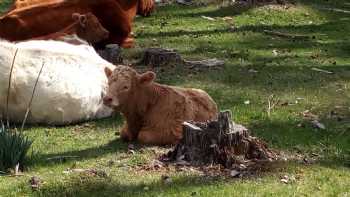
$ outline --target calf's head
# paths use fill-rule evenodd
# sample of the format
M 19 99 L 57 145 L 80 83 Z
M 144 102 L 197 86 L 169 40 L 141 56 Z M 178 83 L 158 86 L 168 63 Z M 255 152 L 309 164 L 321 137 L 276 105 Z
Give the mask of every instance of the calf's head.
M 103 99 L 104 105 L 108 106 L 117 110 L 121 109 L 126 106 L 131 105 L 135 105 L 135 99 L 142 94 L 142 90 L 148 87 L 152 84 L 156 76 L 155 73 L 149 71 L 145 73 L 141 74 L 138 73 L 133 69 L 129 67 L 120 65 L 112 71 L 112 70 L 106 67 L 105 69 L 105 73 L 108 79 L 108 87 L 106 96 Z
M 73 20 L 78 23 L 77 33 L 78 37 L 79 37 L 93 44 L 99 42 L 108 38 L 109 36 L 109 31 L 105 29 L 99 21 L 97 17 L 91 13 L 81 14 L 77 13 L 73 13 L 72 16 Z

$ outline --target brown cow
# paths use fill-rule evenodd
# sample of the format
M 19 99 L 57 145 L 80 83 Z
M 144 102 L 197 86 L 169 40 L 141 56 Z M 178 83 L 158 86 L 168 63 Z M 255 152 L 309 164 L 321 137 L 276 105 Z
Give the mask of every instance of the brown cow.
M 91 13 L 87 13 L 82 15 L 78 13 L 73 13 L 72 16 L 75 22 L 64 29 L 58 32 L 44 36 L 33 38 L 31 40 L 59 40 L 71 43 L 72 44 L 83 44 L 87 42 L 91 44 L 94 44 L 103 40 L 107 39 L 110 33 L 101 25 L 96 17 Z
M 144 16 L 149 16 L 152 11 L 153 11 L 154 7 L 154 0 L 140 0 L 138 1 L 137 14 Z M 22 8 L 39 4 L 52 2 L 56 0 L 15 0 L 15 1 L 11 9 L 12 10 L 20 8 Z M 115 0 L 118 1 L 128 1 L 126 0 Z
M 53 0 L 47 3 L 42 3 L 13 10 L 0 17 L 0 37 L 12 41 L 20 41 L 42 36 L 57 32 L 63 29 L 73 22 L 72 14 L 77 12 L 82 14 L 90 12 L 98 18 L 103 27 L 104 27 L 108 30 L 110 34 L 108 39 L 102 42 L 99 42 L 97 46 L 100 47 L 108 43 L 115 43 L 120 45 L 123 47 L 132 47 L 133 43 L 133 39 L 131 36 L 131 25 L 138 8 L 138 0 L 122 0 L 118 1 L 114 0 L 71 0 L 67 1 L 61 0 Z
M 137 139 L 140 143 L 160 145 L 173 144 L 178 142 L 182 137 L 182 122 L 191 120 L 198 121 L 203 121 L 215 119 L 217 115 L 217 106 L 210 96 L 204 91 L 197 89 L 187 89 L 158 84 L 154 81 L 155 77 L 155 73 L 149 71 L 143 74 L 139 74 L 132 68 L 125 66 L 117 66 L 113 72 L 110 68 L 105 68 L 105 73 L 108 79 L 108 88 L 106 96 L 103 99 L 104 104 L 112 108 L 121 112 L 126 118 L 126 123 L 121 132 L 121 139 L 129 141 Z

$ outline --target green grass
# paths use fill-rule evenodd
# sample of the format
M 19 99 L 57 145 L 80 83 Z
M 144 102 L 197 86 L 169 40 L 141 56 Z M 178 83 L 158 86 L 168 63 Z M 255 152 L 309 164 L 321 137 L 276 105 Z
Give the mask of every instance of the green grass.
M 136 18 L 134 31 L 137 37 L 137 45 L 134 49 L 124 50 L 126 57 L 139 58 L 143 47 L 167 47 L 176 49 L 187 59 L 219 58 L 226 61 L 225 67 L 221 70 L 206 71 L 194 73 L 180 67 L 174 69 L 166 68 L 165 72 L 158 74 L 160 82 L 180 86 L 201 88 L 208 91 L 222 109 L 231 109 L 234 113 L 234 120 L 247 126 L 256 135 L 267 141 L 272 147 L 293 155 L 298 154 L 308 156 L 312 153 L 320 155 L 315 163 L 306 165 L 291 161 L 273 172 L 254 178 L 238 180 L 214 179 L 203 177 L 194 172 L 159 171 L 143 172 L 134 169 L 136 165 L 151 162 L 156 156 L 155 152 L 164 151 L 164 148 L 144 147 L 140 145 L 134 155 L 127 154 L 127 144 L 123 143 L 114 133 L 119 130 L 123 120 L 119 117 L 95 122 L 84 125 L 54 128 L 48 127 L 31 127 L 25 132 L 34 141 L 31 159 L 24 177 L 0 177 L 0 196 L 168 196 L 338 196 L 350 196 L 350 36 L 350 4 L 343 0 L 330 1 L 313 0 L 300 2 L 288 9 L 284 9 L 280 6 L 268 6 L 249 8 L 220 7 L 213 5 L 199 7 L 193 6 L 184 7 L 175 5 L 161 7 L 149 18 Z M 292 40 L 267 35 L 263 33 L 264 29 L 288 33 L 308 35 L 316 38 L 304 41 Z M 65 174 L 64 171 L 71 167 L 104 169 L 107 173 L 107 177 L 89 176 L 76 173 Z M 320 117 L 320 121 L 326 125 L 326 130 L 313 129 L 308 121 L 304 120 L 301 114 L 304 110 L 309 110 Z M 298 103 L 294 105 L 276 106 L 269 117 L 266 111 L 268 98 L 272 94 L 283 102 Z M 39 176 L 44 182 L 39 191 L 32 191 L 28 182 L 31 176 Z M 47 161 L 48 157 L 71 155 L 80 157 L 60 162 Z M 281 175 L 292 175 L 299 178 L 291 184 L 280 183 Z M 162 184 L 160 176 L 166 173 L 172 177 L 173 183 L 166 185 Z M 335 74 L 328 74 L 312 71 L 313 67 L 329 70 Z M 220 19 L 226 16 L 233 17 L 233 32 L 230 24 Z M 215 22 L 201 18 L 201 15 L 215 17 Z M 9 4 L 0 3 L 0 12 Z M 337 117 L 330 116 L 332 111 L 337 113 Z M 306 127 L 298 127 L 298 123 L 303 123 Z M 248 106 L 243 103 L 247 100 L 251 101 Z M 259 72 L 249 72 L 250 68 Z M 277 56 L 272 52 L 277 50 Z

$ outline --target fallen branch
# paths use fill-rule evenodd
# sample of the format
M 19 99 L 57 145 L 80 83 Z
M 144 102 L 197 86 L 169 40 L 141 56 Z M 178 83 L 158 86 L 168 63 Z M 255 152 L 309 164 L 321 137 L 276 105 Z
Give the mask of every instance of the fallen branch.
M 219 60 L 215 58 L 213 59 L 209 59 L 205 60 L 195 61 L 184 60 L 185 65 L 190 66 L 190 68 L 218 68 L 222 67 L 225 63 L 223 60 Z
M 0 175 L 0 176 L 7 177 L 16 177 L 27 176 L 29 176 L 22 173 L 20 174 L 10 174 Z
M 312 68 L 311 70 L 324 73 L 329 74 L 333 74 L 333 72 L 321 69 L 317 68 Z
M 310 37 L 306 35 L 301 35 L 289 34 L 275 31 L 265 30 L 263 32 L 268 35 L 276 36 L 284 38 L 292 39 L 301 40 L 305 40 L 310 39 Z
M 54 157 L 49 158 L 45 159 L 48 161 L 53 160 L 61 160 L 69 158 L 79 158 L 79 156 L 56 156 Z

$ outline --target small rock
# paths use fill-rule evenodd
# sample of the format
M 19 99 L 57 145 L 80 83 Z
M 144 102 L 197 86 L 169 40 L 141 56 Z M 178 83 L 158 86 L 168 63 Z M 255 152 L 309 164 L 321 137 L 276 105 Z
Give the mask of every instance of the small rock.
M 150 190 L 149 189 L 149 187 L 145 186 L 143 189 L 146 191 Z
M 249 69 L 248 72 L 251 73 L 258 73 L 258 71 L 253 69 Z
M 286 184 L 288 184 L 289 183 L 288 179 L 282 178 L 280 181 Z
M 313 120 L 312 122 L 311 120 L 312 125 L 316 128 L 324 130 L 325 129 L 326 129 L 325 125 L 321 123 L 317 120 Z
M 239 177 L 239 176 L 241 173 L 239 171 L 233 170 L 230 172 L 230 176 L 235 178 Z
M 277 56 L 278 54 L 278 52 L 275 48 L 272 52 L 274 56 Z
M 300 128 L 305 128 L 305 124 L 304 123 L 300 123 L 296 126 Z
M 248 100 L 244 101 L 244 103 L 245 105 L 249 105 L 251 103 L 249 102 L 251 101 Z
M 128 153 L 129 154 L 133 154 L 131 155 L 135 154 L 135 151 L 134 150 L 128 150 L 127 154 Z
M 247 166 L 243 164 L 241 164 L 240 163 L 239 168 L 243 170 L 247 169 Z

